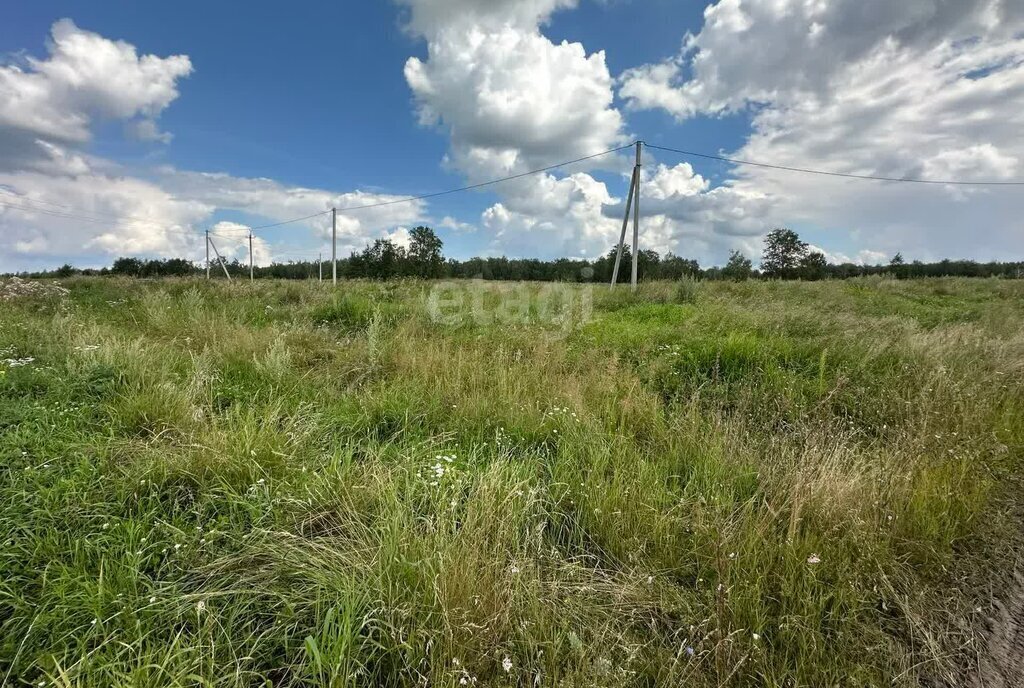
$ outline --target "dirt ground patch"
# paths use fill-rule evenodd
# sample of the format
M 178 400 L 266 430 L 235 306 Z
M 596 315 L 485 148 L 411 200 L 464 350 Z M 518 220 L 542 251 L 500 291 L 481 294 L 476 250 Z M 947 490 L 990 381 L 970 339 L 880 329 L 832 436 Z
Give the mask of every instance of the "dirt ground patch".
M 1024 685 L 1024 574 L 1019 568 L 1013 577 L 1012 586 L 1003 599 L 995 601 L 986 640 L 977 671 L 970 685 L 980 688 L 1010 688 Z

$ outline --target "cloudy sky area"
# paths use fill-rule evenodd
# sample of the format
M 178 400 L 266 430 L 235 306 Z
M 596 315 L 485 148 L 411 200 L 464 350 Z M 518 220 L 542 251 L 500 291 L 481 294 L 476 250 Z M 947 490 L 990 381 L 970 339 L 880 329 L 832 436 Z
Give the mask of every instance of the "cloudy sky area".
M 203 230 L 212 229 L 225 253 L 241 257 L 247 228 L 486 181 L 623 146 L 638 138 L 658 145 L 784 165 L 858 174 L 970 181 L 1024 180 L 1024 3 L 1014 0 L 723 0 L 705 6 L 668 0 L 397 0 L 392 3 L 294 3 L 283 17 L 272 3 L 254 3 L 241 15 L 227 3 L 39 2 L 0 9 L 0 271 L 109 264 L 118 255 L 201 257 Z M 720 265 L 734 248 L 758 258 L 763 234 L 774 226 L 791 226 L 835 260 L 876 263 L 899 251 L 909 258 L 1024 259 L 1024 189 L 868 182 L 737 166 L 647 149 L 643 177 L 641 240 L 644 246 Z M 617 239 L 633 152 L 627 151 L 477 191 L 338 214 L 341 255 L 383 235 L 402 242 L 415 224 L 430 224 L 443 236 L 447 255 L 597 256 Z M 329 215 L 256 231 L 257 262 L 309 258 L 328 250 Z

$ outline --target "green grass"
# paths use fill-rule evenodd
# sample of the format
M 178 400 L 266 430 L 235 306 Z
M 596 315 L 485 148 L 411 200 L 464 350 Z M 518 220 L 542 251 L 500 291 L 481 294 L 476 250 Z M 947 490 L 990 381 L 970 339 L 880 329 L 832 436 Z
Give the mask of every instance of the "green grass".
M 959 681 L 979 649 L 975 631 L 990 610 L 989 591 L 1014 564 L 1024 437 L 1024 283 L 992 280 L 644 284 L 638 293 L 595 287 L 591 322 L 571 330 L 535 322 L 434 322 L 427 313 L 429 283 L 343 283 L 336 294 L 322 284 L 72 279 L 69 294 L 0 302 L 0 360 L 34 358 L 25 365 L 0 364 L 0 685 L 130 686 L 754 686 L 913 685 Z M 543 285 L 488 287 L 487 309 Z

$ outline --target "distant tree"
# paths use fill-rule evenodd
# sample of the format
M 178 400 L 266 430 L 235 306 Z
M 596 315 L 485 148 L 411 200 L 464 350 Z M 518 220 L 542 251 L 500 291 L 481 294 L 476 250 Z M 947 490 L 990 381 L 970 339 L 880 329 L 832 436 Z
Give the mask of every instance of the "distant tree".
M 361 258 L 365 272 L 365 276 L 377 279 L 389 279 L 401 276 L 402 269 L 406 260 L 406 250 L 388 239 L 377 239 L 372 246 L 368 246 L 362 253 Z
M 71 265 L 66 263 L 56 270 L 56 277 L 69 277 L 79 272 Z
M 800 276 L 801 262 L 807 254 L 808 246 L 805 242 L 801 241 L 797 233 L 791 230 L 783 228 L 778 228 L 771 231 L 766 238 L 762 264 L 763 272 L 769 277 L 788 279 L 793 279 Z
M 738 281 L 744 281 L 749 279 L 753 273 L 752 266 L 752 261 L 737 250 L 732 251 L 728 260 L 721 272 L 722 278 Z
M 680 279 L 684 277 L 697 277 L 701 275 L 701 270 L 699 264 L 696 260 L 684 258 L 669 251 L 662 259 L 660 265 L 660 277 L 666 279 Z
M 890 265 L 894 267 L 901 266 L 905 265 L 905 261 L 901 253 L 897 252 L 890 261 Z
M 410 245 L 408 251 L 408 258 L 411 275 L 426 278 L 436 278 L 442 276 L 444 269 L 444 258 L 442 254 L 443 242 L 432 229 L 424 226 L 419 226 L 410 231 Z
M 660 271 L 661 257 L 657 251 L 650 249 L 642 249 L 637 253 L 638 277 L 639 280 L 653 280 L 661 277 Z M 629 273 L 631 277 L 632 268 L 630 263 Z
M 800 260 L 799 272 L 802 279 L 811 280 L 819 280 L 825 278 L 828 265 L 827 260 L 824 254 L 818 251 L 809 251 Z
M 137 276 L 141 276 L 143 269 L 143 262 L 136 258 L 122 257 L 115 260 L 111 269 L 111 274 Z

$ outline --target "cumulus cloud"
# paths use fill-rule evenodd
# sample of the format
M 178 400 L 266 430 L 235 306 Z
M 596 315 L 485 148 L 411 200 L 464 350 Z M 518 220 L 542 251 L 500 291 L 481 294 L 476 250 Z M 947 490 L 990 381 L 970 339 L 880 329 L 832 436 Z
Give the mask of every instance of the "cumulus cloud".
M 409 58 L 405 68 L 406 79 L 413 92 L 421 124 L 443 128 L 450 136 L 449 164 L 474 182 L 542 167 L 561 160 L 574 159 L 622 145 L 629 139 L 622 114 L 614 105 L 614 85 L 602 51 L 588 53 L 580 43 L 554 43 L 541 32 L 552 12 L 575 7 L 575 0 L 537 0 L 484 2 L 480 0 L 401 0 L 410 9 L 409 27 L 427 40 L 427 59 Z M 539 175 L 494 188 L 502 200 L 483 212 L 479 225 L 491 234 L 491 252 L 533 256 L 594 256 L 606 252 L 619 237 L 623 199 L 616 199 L 591 171 L 595 168 L 620 172 L 631 169 L 631 154 L 604 158 L 587 167 Z M 712 189 L 688 168 L 671 172 L 665 167 L 645 176 L 642 240 L 645 247 L 671 251 L 685 239 L 686 248 L 707 259 L 712 246 L 747 247 L 746 237 L 767 220 L 753 217 L 768 204 L 759 193 L 724 188 Z
M 47 174 L 35 171 L 0 172 L 0 248 L 0 252 L 13 262 L 13 253 L 27 257 L 82 255 L 121 255 L 144 254 L 172 256 L 197 254 L 195 224 L 210 215 L 214 208 L 196 200 L 175 197 L 157 185 L 141 179 L 124 176 L 111 176 L 91 168 L 75 176 Z
M 427 211 L 422 201 L 394 204 L 349 211 L 343 210 L 398 200 L 398 196 L 360 191 L 340 193 L 322 189 L 288 186 L 267 178 L 243 178 L 221 173 L 190 172 L 168 167 L 160 170 L 158 176 L 160 185 L 181 197 L 193 199 L 211 207 L 244 211 L 277 221 L 326 213 L 280 230 L 306 234 L 305 228 L 312 228 L 318 238 L 331 237 L 331 216 L 325 212 L 334 207 L 338 208 L 337 223 L 339 251 L 358 249 L 371 240 L 382 236 L 397 226 L 415 223 Z
M 213 225 L 210 230 L 214 244 L 222 256 L 228 261 L 237 260 L 243 263 L 249 263 L 249 236 L 251 229 L 248 225 L 229 221 L 220 221 Z M 273 254 L 271 246 L 264 238 L 257 236 L 252 236 L 252 249 L 253 265 L 260 267 L 269 266 L 273 261 Z M 211 251 L 211 259 L 215 259 L 215 254 Z
M 405 77 L 413 93 L 421 124 L 441 128 L 451 137 L 447 164 L 475 182 L 547 166 L 556 162 L 583 157 L 624 144 L 627 139 L 621 114 L 614 106 L 613 82 L 602 51 L 588 54 L 582 43 L 554 43 L 541 33 L 541 26 L 556 10 L 574 7 L 576 0 L 401 0 L 410 12 L 409 27 L 427 40 L 427 59 L 412 57 L 406 62 Z M 543 174 L 493 188 L 502 199 L 483 213 L 479 225 L 490 232 L 494 251 L 528 256 L 561 251 L 576 254 L 609 244 L 615 231 L 600 210 L 611 198 L 605 186 L 580 168 L 565 174 Z M 593 164 L 627 166 L 624 160 L 605 159 Z
M 398 0 L 399 4 L 406 7 L 409 12 L 409 28 L 418 34 L 429 35 L 448 29 L 468 26 L 490 29 L 512 26 L 531 30 L 546 21 L 555 10 L 575 7 L 579 0 Z
M 96 120 L 140 118 L 140 126 L 154 135 L 157 131 L 154 120 L 178 95 L 177 81 L 191 73 L 192 66 L 188 56 L 178 55 L 164 58 L 152 55 L 139 55 L 134 46 L 122 41 L 113 41 L 78 27 L 69 19 L 61 19 L 53 25 L 48 45 L 49 55 L 46 59 L 28 58 L 23 65 L 14 64 L 0 65 L 0 158 L 31 154 L 38 140 L 62 143 L 84 143 L 90 139 L 92 126 Z
M 721 0 L 706 9 L 703 29 L 685 40 L 682 52 L 662 62 L 629 70 L 620 78 L 620 94 L 632 109 L 661 108 L 680 118 L 750 111 L 752 134 L 734 157 L 859 174 L 973 181 L 1018 179 L 1024 171 L 1024 142 L 1019 135 L 1024 119 L 1024 5 L 1007 0 L 921 1 L 902 3 L 866 0 Z M 757 193 L 771 200 L 779 221 L 830 231 L 847 243 L 927 258 L 962 255 L 985 258 L 1024 256 L 1019 220 L 1024 203 L 1005 191 L 853 182 L 739 167 L 729 187 L 736 192 Z
M 189 57 L 140 55 L 132 45 L 80 29 L 68 19 L 54 23 L 46 59 L 27 58 L 19 64 L 0 65 L 0 270 L 16 269 L 27 263 L 46 264 L 47 257 L 70 258 L 83 265 L 109 262 L 110 257 L 122 255 L 182 256 L 197 260 L 204 256 L 202 232 L 218 210 L 235 210 L 267 218 L 267 224 L 320 213 L 334 206 L 344 208 L 396 200 L 394 196 L 356 191 L 343 193 L 322 189 L 292 187 L 267 179 L 240 178 L 224 173 L 202 173 L 166 167 L 154 170 L 128 168 L 86 152 L 94 127 L 105 121 L 121 121 L 128 136 L 144 141 L 170 143 L 172 134 L 161 131 L 156 119 L 178 95 L 178 81 L 192 71 Z M 339 249 L 352 250 L 400 225 L 413 223 L 425 210 L 420 202 L 338 213 Z M 330 237 L 330 216 L 322 215 L 279 231 L 286 250 L 315 237 Z M 260 265 L 272 259 L 270 244 L 259 236 L 254 241 L 254 257 Z M 248 242 L 223 241 L 229 258 L 248 258 Z M 213 229 L 229 235 L 246 226 L 220 221 Z
M 428 59 L 408 58 L 404 75 L 414 94 L 421 123 L 443 127 L 450 134 L 451 164 L 475 181 L 534 168 L 595 153 L 625 143 L 621 113 L 613 107 L 613 83 L 602 51 L 588 55 L 580 43 L 555 44 L 540 33 L 538 22 L 550 11 L 570 3 L 558 2 L 433 2 L 426 0 L 411 0 L 413 24 L 425 33 L 428 49 Z

